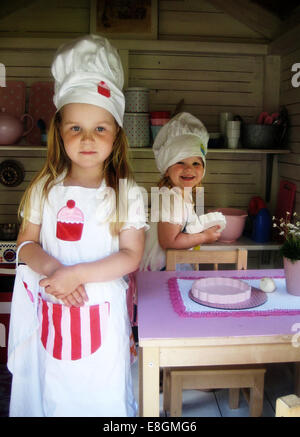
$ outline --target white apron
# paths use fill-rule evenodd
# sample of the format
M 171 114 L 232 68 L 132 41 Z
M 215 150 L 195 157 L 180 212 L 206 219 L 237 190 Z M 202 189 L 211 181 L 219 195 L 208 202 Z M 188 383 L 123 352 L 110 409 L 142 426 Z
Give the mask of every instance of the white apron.
M 84 284 L 90 300 L 82 307 L 66 307 L 37 284 L 42 277 L 31 270 L 28 266 L 20 265 L 17 270 L 11 313 L 10 334 L 8 350 L 8 366 L 13 375 L 10 409 L 10 416 L 78 416 L 83 417 L 116 416 L 123 417 L 136 415 L 136 403 L 133 395 L 130 366 L 129 341 L 131 331 L 126 304 L 126 283 L 122 278 L 108 282 Z M 41 243 L 45 251 L 58 259 L 66 265 L 97 260 L 119 250 L 118 238 L 110 236 L 108 223 L 100 223 L 97 219 L 97 208 L 101 208 L 101 193 L 104 183 L 98 190 L 79 187 L 65 187 L 61 184 L 53 187 L 50 191 L 48 200 L 44 205 L 41 230 Z

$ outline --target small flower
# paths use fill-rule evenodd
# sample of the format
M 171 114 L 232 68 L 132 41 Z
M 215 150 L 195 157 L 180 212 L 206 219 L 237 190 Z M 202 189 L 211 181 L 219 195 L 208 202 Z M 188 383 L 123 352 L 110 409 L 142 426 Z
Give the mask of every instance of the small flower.
M 300 221 L 297 212 L 291 214 L 287 211 L 285 218 L 278 219 L 275 217 L 273 217 L 273 227 L 278 229 L 278 235 L 283 236 L 283 243 L 280 249 L 281 255 L 293 261 L 300 260 Z

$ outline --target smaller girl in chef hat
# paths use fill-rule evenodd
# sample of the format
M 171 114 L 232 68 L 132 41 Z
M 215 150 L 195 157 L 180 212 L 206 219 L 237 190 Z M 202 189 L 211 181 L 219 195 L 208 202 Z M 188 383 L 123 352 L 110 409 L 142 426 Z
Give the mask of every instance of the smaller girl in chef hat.
M 159 190 L 159 201 L 154 204 L 152 198 L 151 215 L 155 220 L 150 222 L 150 230 L 147 232 L 145 250 L 140 270 L 163 270 L 165 266 L 165 249 L 189 249 L 204 243 L 213 243 L 220 237 L 220 231 L 224 224 L 224 218 L 221 214 L 197 216 L 194 206 L 196 188 L 200 186 L 206 170 L 206 155 L 209 136 L 205 127 L 202 122 L 191 114 L 182 112 L 178 114 L 162 127 L 155 139 L 153 146 L 157 167 L 161 174 L 161 179 L 158 184 Z M 155 211 L 158 205 L 159 211 Z

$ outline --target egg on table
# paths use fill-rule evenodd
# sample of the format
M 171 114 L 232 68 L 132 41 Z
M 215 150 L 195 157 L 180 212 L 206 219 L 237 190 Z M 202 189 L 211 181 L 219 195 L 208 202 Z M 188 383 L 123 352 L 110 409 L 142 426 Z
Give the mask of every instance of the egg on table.
M 275 291 L 276 287 L 274 280 L 271 278 L 265 277 L 260 280 L 260 289 L 265 292 L 271 292 Z

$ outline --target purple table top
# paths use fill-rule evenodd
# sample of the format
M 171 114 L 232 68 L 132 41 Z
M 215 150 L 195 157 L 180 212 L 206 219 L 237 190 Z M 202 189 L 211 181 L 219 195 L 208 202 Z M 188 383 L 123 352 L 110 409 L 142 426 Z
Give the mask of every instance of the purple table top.
M 169 296 L 168 283 L 168 279 L 174 277 L 193 277 L 198 278 L 207 276 L 211 277 L 215 276 L 244 277 L 267 277 L 284 276 L 284 270 L 272 270 L 215 271 L 139 272 L 137 276 L 138 300 L 138 328 L 140 340 L 155 339 L 165 339 L 201 337 L 231 337 L 254 336 L 291 335 L 295 333 L 291 327 L 296 323 L 300 323 L 300 315 L 243 317 L 207 318 L 188 318 L 180 317 L 174 310 Z

